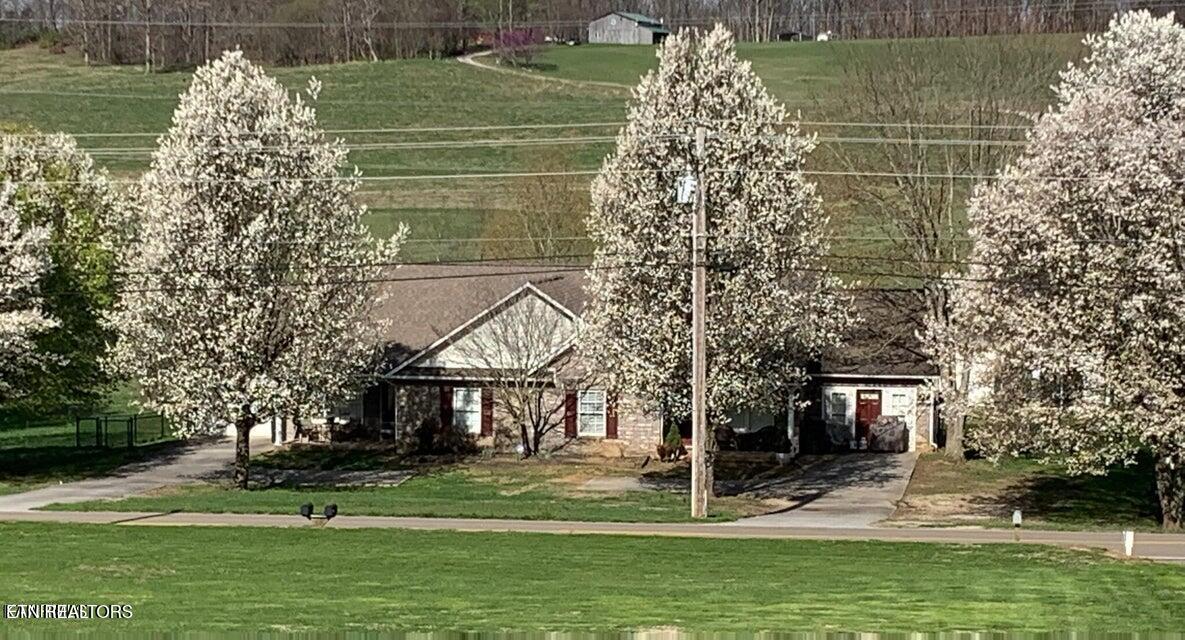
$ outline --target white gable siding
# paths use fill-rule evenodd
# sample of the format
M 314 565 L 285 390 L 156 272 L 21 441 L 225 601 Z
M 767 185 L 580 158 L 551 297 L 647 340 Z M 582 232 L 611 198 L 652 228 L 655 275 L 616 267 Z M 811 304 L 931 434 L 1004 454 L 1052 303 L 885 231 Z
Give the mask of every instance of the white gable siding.
M 536 295 L 528 294 L 482 321 L 454 341 L 416 363 L 419 367 L 462 369 L 494 367 L 515 368 L 525 360 L 537 359 L 544 354 L 553 354 L 570 341 L 578 327 L 576 321 Z M 525 322 L 547 330 L 550 334 L 543 343 L 542 331 L 524 330 L 520 328 Z M 514 344 L 518 340 L 525 340 L 525 344 Z

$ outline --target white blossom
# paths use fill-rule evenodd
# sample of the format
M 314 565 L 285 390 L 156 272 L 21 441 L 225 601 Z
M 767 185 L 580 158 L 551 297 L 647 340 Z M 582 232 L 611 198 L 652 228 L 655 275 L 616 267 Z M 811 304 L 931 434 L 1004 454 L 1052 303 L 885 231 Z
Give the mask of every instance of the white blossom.
M 43 226 L 23 226 L 15 200 L 15 185 L 4 181 L 0 186 L 0 401 L 14 391 L 13 380 L 30 367 L 38 364 L 41 359 L 34 339 L 37 334 L 55 326 L 55 322 L 43 311 L 39 285 L 51 266 L 49 247 L 49 230 Z
M 1027 151 L 993 183 L 977 191 L 969 211 L 974 246 L 969 286 L 962 293 L 958 312 L 959 336 L 987 393 L 973 399 L 978 420 L 969 444 L 992 454 L 1038 452 L 1066 459 L 1076 471 L 1100 472 L 1113 463 L 1132 462 L 1139 451 L 1155 454 L 1165 525 L 1180 527 L 1185 519 L 1185 220 L 1185 30 L 1172 19 L 1136 11 L 1114 18 L 1107 33 L 1086 38 L 1090 55 L 1064 72 L 1056 93 L 1057 103 L 1031 130 Z
M 837 342 L 850 320 L 846 297 L 836 292 L 840 285 L 818 259 L 829 251 L 823 236 L 827 222 L 814 186 L 802 176 L 804 158 L 814 145 L 789 119 L 745 61 L 737 59 L 732 35 L 719 25 L 709 33 L 688 29 L 668 39 L 659 52 L 660 65 L 635 88 L 626 123 L 593 186 L 589 230 L 598 247 L 590 270 L 588 322 L 584 351 L 605 370 L 613 388 L 642 397 L 652 407 L 676 418 L 690 414 L 691 277 L 689 231 L 694 205 L 677 203 L 676 192 L 679 178 L 699 170 L 699 187 L 705 190 L 708 240 L 707 318 L 708 406 L 712 422 L 718 424 L 729 410 L 744 406 L 783 408 L 791 387 L 804 381 L 804 365 L 824 348 Z M 696 126 L 707 127 L 706 149 L 702 167 L 695 156 Z
M 377 301 L 374 281 L 394 258 L 404 233 L 383 244 L 372 240 L 362 220 L 365 209 L 352 200 L 357 180 L 340 179 L 348 150 L 338 141 L 329 141 L 317 125 L 314 109 L 235 51 L 197 70 L 139 187 L 138 250 L 128 255 L 132 280 L 110 321 L 121 333 L 111 364 L 138 381 L 148 405 L 173 417 L 187 434 L 206 433 L 234 423 L 240 434 L 240 484 L 246 484 L 244 431 L 258 421 L 281 415 L 322 416 L 330 405 L 357 391 L 378 342 L 371 312 Z
M 38 337 L 39 367 L 27 370 L 31 376 L 21 381 L 22 401 L 28 407 L 87 411 L 106 394 L 110 381 L 100 362 L 111 336 L 101 325 L 101 316 L 111 306 L 117 286 L 116 265 L 122 246 L 118 243 L 127 221 L 127 209 L 104 169 L 96 167 L 93 159 L 70 135 L 23 133 L 0 136 L 0 181 L 7 180 L 14 186 L 13 202 L 24 226 L 42 227 L 49 232 L 49 251 L 52 267 L 43 279 L 43 311 L 55 319 L 55 326 Z

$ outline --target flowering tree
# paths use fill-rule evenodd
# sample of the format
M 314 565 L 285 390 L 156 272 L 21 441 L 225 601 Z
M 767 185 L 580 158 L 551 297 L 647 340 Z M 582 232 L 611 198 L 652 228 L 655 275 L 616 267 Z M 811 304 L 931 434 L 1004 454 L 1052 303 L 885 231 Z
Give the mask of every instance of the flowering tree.
M 677 180 L 690 172 L 698 173 L 706 202 L 708 267 L 707 298 L 708 423 L 721 425 L 729 410 L 743 406 L 784 408 L 789 388 L 804 380 L 803 365 L 827 346 L 835 344 L 850 321 L 845 297 L 836 293 L 839 283 L 817 259 L 829 250 L 823 236 L 827 221 L 814 188 L 802 175 L 804 158 L 813 145 L 793 123 L 783 130 L 787 115 L 746 63 L 737 59 L 732 35 L 721 26 L 708 33 L 688 29 L 666 40 L 659 54 L 660 64 L 635 89 L 626 124 L 593 186 L 589 231 L 597 246 L 588 282 L 587 335 L 582 348 L 608 373 L 612 387 L 648 400 L 651 408 L 677 420 L 690 415 L 691 321 L 690 217 L 694 207 L 676 201 Z M 697 125 L 708 129 L 704 155 L 698 158 L 694 141 Z
M 198 70 L 140 184 L 139 250 L 130 256 L 132 279 L 111 320 L 121 334 L 111 362 L 140 382 L 147 404 L 175 419 L 189 435 L 235 425 L 237 436 L 235 482 L 245 488 L 248 477 L 248 430 L 260 421 L 282 415 L 318 415 L 354 391 L 377 345 L 370 313 L 377 299 L 372 282 L 385 264 L 393 259 L 404 233 L 381 245 L 372 240 L 361 220 L 365 209 L 351 201 L 357 181 L 340 175 L 348 152 L 339 142 L 328 141 L 316 123 L 314 109 L 298 96 L 293 100 L 281 85 L 235 51 Z M 314 101 L 320 85 L 313 79 L 307 92 Z
M 508 30 L 500 30 L 493 38 L 492 49 L 498 61 L 506 65 L 523 67 L 531 65 L 538 51 L 539 39 L 535 31 L 530 29 L 512 29 Z
M 1139 11 L 1115 18 L 1106 34 L 1088 37 L 1089 56 L 1063 73 L 1055 106 L 1030 133 L 1028 149 L 991 185 L 978 191 L 970 205 L 973 241 L 971 281 L 958 304 L 959 329 L 952 343 L 964 346 L 985 391 L 971 400 L 980 423 L 971 436 L 971 445 L 993 454 L 1036 451 L 1064 458 L 1076 472 L 1100 472 L 1113 463 L 1130 463 L 1141 450 L 1154 454 L 1164 524 L 1174 529 L 1185 525 L 1185 301 L 1185 233 L 1181 215 L 1185 192 L 1185 33 L 1170 15 L 1160 19 Z
M 24 227 L 14 201 L 15 189 L 10 183 L 0 185 L 0 275 L 0 320 L 0 402 L 4 401 L 14 392 L 15 382 L 25 370 L 39 363 L 43 356 L 38 351 L 34 337 L 55 324 L 44 312 L 39 293 L 40 282 L 50 270 L 49 230 L 40 226 Z
M 64 410 L 87 411 L 108 391 L 110 380 L 100 363 L 113 334 L 102 325 L 102 315 L 112 306 L 116 291 L 116 234 L 127 216 L 105 171 L 96 168 L 92 159 L 70 136 L 21 133 L 0 136 L 0 180 L 8 179 L 15 187 L 11 201 L 24 224 L 43 228 L 50 233 L 48 245 L 52 267 L 44 275 L 40 287 L 46 313 L 57 320 L 57 325 L 37 335 L 37 350 L 46 356 L 41 367 L 26 370 L 31 377 L 20 385 L 30 392 L 20 402 L 33 408 L 56 412 Z

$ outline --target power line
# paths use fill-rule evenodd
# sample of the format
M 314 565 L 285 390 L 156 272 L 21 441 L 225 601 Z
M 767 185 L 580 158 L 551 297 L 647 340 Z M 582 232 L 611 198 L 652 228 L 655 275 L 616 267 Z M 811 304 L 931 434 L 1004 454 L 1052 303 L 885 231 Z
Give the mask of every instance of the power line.
M 277 266 L 260 264 L 196 269 L 184 269 L 137 271 L 114 271 L 112 275 L 116 277 L 238 273 L 250 274 L 262 271 L 276 273 L 313 272 L 396 267 L 407 265 L 424 266 L 488 266 L 492 264 L 505 266 L 509 262 L 533 261 L 528 266 L 533 266 L 540 260 L 568 260 L 627 256 L 633 253 L 598 251 L 594 253 L 570 253 L 520 256 L 496 258 L 469 258 L 423 261 L 404 260 L 318 265 L 285 265 Z M 839 254 L 804 254 L 799 257 L 822 260 L 842 260 L 909 265 L 943 265 L 963 267 L 985 266 L 992 267 L 1006 267 L 1014 265 L 971 260 Z M 1008 279 L 975 277 L 948 273 L 940 275 L 892 272 L 874 272 L 845 269 L 796 267 L 790 270 L 849 275 L 866 275 L 882 277 L 895 277 L 928 281 L 1013 282 Z M 708 238 L 764 237 L 758 236 L 715 235 Z M 1107 288 L 1106 285 L 1091 284 L 1082 286 Z M 1119 268 L 1125 274 L 1131 270 Z
M 1051 2 L 1042 4 L 1026 3 L 1007 5 L 984 5 L 972 7 L 861 11 L 839 16 L 823 16 L 819 21 L 826 25 L 866 20 L 871 17 L 897 17 L 904 16 L 929 17 L 945 15 L 970 15 L 1013 11 L 1031 13 L 1048 10 L 1063 14 L 1074 14 L 1101 9 L 1115 10 L 1114 2 L 1106 0 L 1095 0 L 1069 5 Z M 58 17 L 55 24 L 60 27 L 79 26 L 189 27 L 236 29 L 340 29 L 342 25 L 336 22 L 224 21 L 197 21 L 150 19 L 93 19 Z M 365 24 L 372 29 L 403 30 L 412 29 L 500 29 L 503 25 L 495 21 L 454 20 L 450 21 L 373 21 Z M 667 23 L 669 27 L 710 25 L 719 22 L 751 22 L 752 17 L 745 14 L 676 18 Z M 561 20 L 523 20 L 514 22 L 516 28 L 542 28 L 587 27 L 589 19 L 565 19 Z M 1129 9 L 1150 9 L 1175 6 L 1179 4 L 1170 0 L 1147 0 L 1134 3 Z M 47 18 L 17 17 L 0 17 L 0 23 L 34 24 L 47 25 Z M 779 22 L 802 19 L 807 16 L 806 12 L 769 15 L 766 19 Z
M 342 148 L 351 153 L 398 150 L 466 149 L 473 147 L 507 146 L 592 145 L 616 143 L 617 136 L 587 136 L 552 138 L 516 138 L 436 141 L 342 143 Z M 1020 147 L 1028 144 L 1025 140 L 968 139 L 853 137 L 816 136 L 813 140 L 825 144 L 861 144 L 927 146 L 997 146 Z M 205 146 L 203 150 L 260 153 L 320 148 L 332 144 L 333 141 L 303 144 L 255 146 L 243 144 Z M 80 149 L 94 156 L 129 155 L 147 155 L 157 151 L 157 147 L 89 147 Z M 798 136 L 711 136 L 716 139 L 771 140 L 799 139 Z M 1126 146 L 1154 147 L 1158 145 L 1139 142 L 1112 141 L 1092 145 L 1107 148 Z M 680 134 L 645 136 L 650 140 L 671 140 L 686 137 Z M 1166 148 L 1176 148 L 1180 145 L 1159 145 Z M 51 147 L 32 147 L 47 149 Z
M 625 121 L 603 122 L 552 123 L 538 124 L 484 125 L 355 128 L 349 129 L 322 129 L 326 135 L 378 135 L 383 134 L 500 131 L 624 127 L 629 123 Z M 1032 125 L 917 122 L 876 122 L 805 120 L 786 119 L 777 121 L 759 121 L 760 124 L 779 125 L 795 124 L 806 127 L 888 128 L 892 129 L 989 130 L 1027 131 Z M 157 137 L 166 134 L 168 130 L 151 132 L 58 132 L 76 138 L 102 138 Z M 0 135 L 18 138 L 40 138 L 56 135 L 52 133 L 18 133 L 0 134 Z M 273 134 L 277 131 L 262 130 L 242 132 L 236 135 L 245 136 L 261 136 Z M 725 123 L 738 121 L 734 119 L 710 119 L 706 122 Z M 694 120 L 675 120 L 675 124 L 689 124 L 702 121 Z M 221 133 L 206 133 L 212 137 L 225 135 Z
M 488 125 L 435 126 L 371 128 L 339 129 L 324 129 L 323 133 L 336 135 L 459 132 L 553 129 L 597 128 L 616 127 L 624 126 L 625 121 L 613 122 L 546 123 L 536 124 Z M 78 138 L 159 137 L 168 131 L 153 132 L 63 132 L 63 134 Z M 2 136 L 17 137 L 40 138 L 55 135 L 47 133 L 7 133 Z M 275 131 L 246 131 L 238 135 L 248 136 L 253 135 L 270 135 Z M 203 135 L 216 136 L 224 135 L 220 133 L 209 133 Z
M 411 245 L 528 243 L 533 242 L 562 242 L 566 243 L 593 242 L 594 238 L 587 236 L 536 237 L 525 236 L 508 236 L 504 237 L 465 237 L 405 238 L 402 243 Z M 965 235 L 959 236 L 941 234 L 933 236 L 893 236 L 889 235 L 875 236 L 825 235 L 827 241 L 882 242 L 906 242 L 916 240 L 967 243 L 972 243 L 975 239 Z M 1129 238 L 1057 238 L 1056 241 L 1077 244 L 1127 245 L 1135 246 L 1178 241 L 1172 237 L 1161 240 Z M 47 243 L 52 246 L 129 248 L 143 244 L 143 240 L 130 239 L 111 242 L 92 240 L 52 240 Z M 384 238 L 354 241 L 338 240 L 331 241 L 317 240 L 271 240 L 266 244 L 298 246 L 303 244 L 366 246 L 386 240 Z M 714 234 L 716 238 L 770 237 L 766 236 L 749 236 L 741 234 Z M 16 244 L 20 241 L 4 241 L 0 245 Z M 1031 237 L 1012 235 L 1011 237 Z M 796 237 L 792 236 L 773 236 L 778 237 Z
M 578 176 L 589 176 L 604 173 L 631 174 L 661 173 L 682 175 L 684 171 L 672 169 L 590 170 L 504 172 L 492 172 L 371 176 L 333 176 L 302 178 L 194 178 L 160 179 L 151 182 L 165 184 L 256 184 L 291 183 L 329 184 L 339 182 L 396 182 L 475 179 L 473 180 Z M 951 172 L 913 172 L 834 170 L 722 169 L 705 170 L 706 174 L 743 174 L 750 173 L 794 176 L 897 178 L 957 180 L 1001 180 L 1001 175 Z M 1088 175 L 1084 176 L 1017 176 L 1013 178 L 1026 181 L 1105 182 L 1109 180 L 1108 176 Z M 83 183 L 77 180 L 7 180 L 11 184 L 67 185 Z M 109 179 L 112 184 L 141 184 L 139 179 Z M 1171 181 L 1181 184 L 1185 179 Z
M 421 281 L 489 277 L 497 275 L 522 275 L 526 273 L 544 274 L 562 272 L 575 272 L 663 266 L 687 266 L 687 260 L 651 263 L 636 262 L 606 265 L 575 265 L 570 267 L 558 266 L 551 267 L 541 266 L 538 271 L 485 272 L 421 276 L 406 279 L 391 277 L 350 279 L 314 282 L 281 282 L 261 284 L 238 284 L 231 286 L 186 286 L 131 289 L 116 289 L 115 294 L 164 293 L 187 291 L 213 291 L 244 288 L 260 290 L 291 287 L 300 288 L 407 281 Z M 1035 290 L 1132 290 L 1131 286 L 1100 283 L 1083 284 L 1043 282 L 1031 279 L 965 276 L 949 274 L 933 275 L 887 271 L 845 270 L 805 267 L 793 267 L 787 271 L 833 275 L 880 277 L 927 282 L 968 283 L 989 283 L 1010 285 Z M 1161 289 L 1141 292 L 1148 295 L 1164 295 L 1185 299 L 1185 289 L 1169 291 Z M 446 262 L 430 263 L 392 263 L 390 267 L 397 267 L 401 264 L 412 266 L 464 266 Z M 489 266 L 489 261 L 470 263 L 474 266 Z M 840 291 L 852 290 L 852 287 L 841 286 L 833 290 Z M 54 292 L 58 295 L 68 295 L 79 292 Z

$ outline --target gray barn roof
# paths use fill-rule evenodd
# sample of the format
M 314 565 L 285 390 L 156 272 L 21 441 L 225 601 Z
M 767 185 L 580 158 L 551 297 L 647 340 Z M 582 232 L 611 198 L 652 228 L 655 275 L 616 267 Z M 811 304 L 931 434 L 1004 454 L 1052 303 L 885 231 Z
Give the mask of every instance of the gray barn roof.
M 670 32 L 661 21 L 639 13 L 620 11 L 613 11 L 602 16 L 597 20 L 612 15 L 616 15 L 636 23 L 640 26 L 657 33 L 670 35 Z

